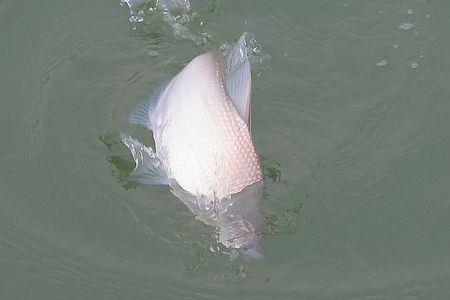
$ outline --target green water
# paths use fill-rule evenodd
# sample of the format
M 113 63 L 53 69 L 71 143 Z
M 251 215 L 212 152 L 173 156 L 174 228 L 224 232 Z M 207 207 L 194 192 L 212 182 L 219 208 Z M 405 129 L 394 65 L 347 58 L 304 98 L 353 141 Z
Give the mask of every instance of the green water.
M 194 21 L 184 24 L 194 36 L 206 37 L 201 44 L 175 33 L 157 12 L 133 30 L 128 21 L 129 11 L 114 1 L 0 0 L 0 299 L 450 299 L 450 37 L 450 1 L 438 0 L 394 0 L 364 1 L 351 0 L 221 1 L 193 0 Z M 190 211 L 163 186 L 143 186 L 127 182 L 123 175 L 130 167 L 130 157 L 117 141 L 118 132 L 125 131 L 146 136 L 147 132 L 125 125 L 123 118 L 132 106 L 173 75 L 196 55 L 235 40 L 246 30 L 253 32 L 265 56 L 262 63 L 254 67 L 252 127 L 254 139 L 262 158 L 268 191 L 263 203 L 268 222 L 262 242 L 267 256 L 264 261 L 254 264 L 239 258 L 231 262 L 225 248 L 218 248 L 213 229 L 196 220 Z M 398 29 L 404 22 L 415 25 L 411 30 Z

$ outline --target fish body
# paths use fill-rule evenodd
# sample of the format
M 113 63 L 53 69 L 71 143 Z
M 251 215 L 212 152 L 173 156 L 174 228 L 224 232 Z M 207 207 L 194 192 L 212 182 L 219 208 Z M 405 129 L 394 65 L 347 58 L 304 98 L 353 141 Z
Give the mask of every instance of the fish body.
M 153 132 L 156 151 L 129 137 L 123 138 L 123 142 L 132 152 L 136 165 L 133 175 L 137 181 L 150 184 L 167 184 L 171 186 L 173 193 L 185 203 L 203 222 L 218 227 L 220 232 L 220 242 L 230 248 L 250 247 L 256 249 L 262 217 L 258 202 L 262 198 L 263 176 L 260 161 L 251 136 L 250 127 L 250 99 L 251 79 L 250 66 L 246 52 L 244 35 L 227 55 L 211 52 L 202 54 L 193 59 L 186 67 L 164 86 L 154 99 L 140 103 L 128 118 L 131 123 L 145 126 Z
M 167 85 L 150 117 L 156 146 L 156 152 L 162 159 L 168 177 L 175 180 L 184 189 L 192 194 L 213 197 L 220 199 L 239 192 L 248 185 L 263 179 L 258 155 L 255 150 L 248 126 L 239 115 L 225 89 L 225 80 L 223 62 L 219 54 L 207 53 L 199 56 L 190 63 Z

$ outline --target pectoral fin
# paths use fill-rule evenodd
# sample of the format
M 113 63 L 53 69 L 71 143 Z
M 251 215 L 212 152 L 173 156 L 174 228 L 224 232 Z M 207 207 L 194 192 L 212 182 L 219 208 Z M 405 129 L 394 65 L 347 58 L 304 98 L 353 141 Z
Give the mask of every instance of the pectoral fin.
M 137 140 L 130 137 L 131 136 L 123 135 L 121 138 L 122 142 L 127 146 L 132 154 L 134 160 L 136 165 L 135 168 L 129 175 L 131 179 L 143 184 L 165 185 L 170 183 L 165 172 L 161 161 L 153 150 L 153 149 L 144 145 Z
M 153 93 L 150 99 L 140 102 L 131 112 L 128 117 L 128 121 L 129 123 L 143 126 L 149 129 L 149 130 L 153 130 L 152 121 L 152 113 L 155 109 L 159 100 L 165 92 L 168 85 L 169 81 L 161 86 L 155 93 Z

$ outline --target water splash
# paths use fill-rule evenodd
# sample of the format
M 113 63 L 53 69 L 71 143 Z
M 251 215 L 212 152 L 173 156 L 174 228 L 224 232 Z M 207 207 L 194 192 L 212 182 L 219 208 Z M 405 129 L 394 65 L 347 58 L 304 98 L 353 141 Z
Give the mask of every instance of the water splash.
M 413 70 L 417 71 L 419 67 L 419 64 L 416 62 L 411 62 L 410 64 L 410 68 Z
M 190 11 L 191 5 L 191 4 L 190 0 L 157 0 L 156 3 L 157 7 L 162 10 L 167 10 L 180 9 L 184 11 Z
M 383 68 L 387 66 L 388 62 L 388 61 L 383 59 L 383 60 L 378 61 L 376 64 L 377 67 L 379 68 Z
M 194 41 L 198 45 L 207 44 L 210 40 L 210 35 L 205 32 L 195 32 L 186 25 L 190 22 L 192 24 L 197 15 L 195 12 L 184 12 L 178 15 L 173 14 L 172 10 L 164 9 L 162 12 L 164 21 L 171 26 L 173 31 L 174 35 L 180 38 Z M 200 21 L 198 25 L 200 26 L 204 26 L 204 21 Z
M 137 28 L 137 24 L 142 22 L 144 21 L 144 17 L 146 14 L 143 8 L 148 1 L 146 0 L 121 0 L 120 3 L 121 7 L 126 5 L 129 9 L 130 16 L 129 17 L 129 21 L 134 31 Z
M 257 65 L 262 64 L 263 61 L 270 59 L 270 55 L 264 54 L 260 46 L 257 41 L 254 37 L 253 33 L 249 32 L 244 32 L 241 36 L 236 43 L 226 44 L 220 45 L 219 50 L 225 55 L 227 55 L 233 51 L 236 47 L 240 49 L 241 54 L 245 57 L 249 59 L 251 65 Z
M 405 22 L 401 24 L 397 27 L 401 30 L 407 31 L 413 28 L 414 28 L 414 24 L 413 24 L 409 22 Z
M 128 6 L 130 14 L 129 21 L 133 30 L 136 30 L 140 23 L 143 23 L 147 17 L 158 14 L 162 16 L 163 20 L 171 27 L 175 36 L 184 39 L 193 41 L 198 45 L 208 44 L 210 37 L 206 32 L 200 32 L 189 27 L 202 27 L 205 25 L 205 21 L 200 19 L 197 13 L 191 11 L 191 0 L 120 0 L 120 6 Z
M 119 5 L 123 6 L 127 5 L 130 9 L 135 10 L 147 4 L 153 7 L 157 7 L 161 10 L 167 10 L 180 9 L 184 11 L 189 11 L 191 6 L 190 0 L 158 0 L 154 1 L 146 0 L 121 0 Z
M 146 0 L 121 0 L 120 3 L 121 6 L 127 5 L 130 9 L 132 9 L 136 7 L 138 7 L 148 1 Z

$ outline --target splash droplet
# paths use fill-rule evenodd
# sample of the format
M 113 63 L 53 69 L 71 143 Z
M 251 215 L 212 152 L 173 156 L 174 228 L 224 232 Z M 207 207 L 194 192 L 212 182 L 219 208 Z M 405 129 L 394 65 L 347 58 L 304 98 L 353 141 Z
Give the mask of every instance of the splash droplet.
M 408 9 L 407 14 L 409 15 L 413 15 L 414 13 L 415 12 L 411 9 Z
M 416 62 L 412 62 L 410 65 L 410 68 L 413 70 L 418 70 L 419 66 L 420 65 Z
M 144 14 L 145 14 L 143 10 L 140 10 L 136 16 L 136 21 L 139 22 L 143 22 L 144 18 Z
M 131 8 L 131 3 L 130 5 L 129 0 L 121 0 L 120 3 L 121 6 L 124 6 L 125 4 L 129 7 Z
M 377 62 L 376 65 L 378 68 L 382 68 L 386 66 L 387 66 L 388 63 L 387 60 L 381 60 Z
M 414 28 L 414 24 L 407 22 L 405 22 L 401 24 L 397 27 L 401 30 L 407 31 L 413 28 Z

